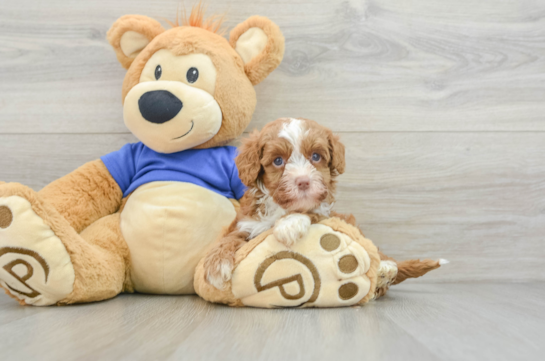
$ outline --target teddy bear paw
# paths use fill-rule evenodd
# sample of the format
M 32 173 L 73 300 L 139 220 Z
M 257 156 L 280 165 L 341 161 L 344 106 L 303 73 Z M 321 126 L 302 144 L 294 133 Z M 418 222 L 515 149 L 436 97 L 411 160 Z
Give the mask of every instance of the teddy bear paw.
M 371 258 L 366 248 L 349 236 L 323 224 L 314 224 L 309 227 L 306 235 L 297 241 L 289 248 L 282 242 L 278 240 L 276 233 L 269 235 L 260 243 L 237 265 L 232 277 L 232 295 L 247 306 L 271 308 L 272 307 L 335 307 L 355 305 L 363 301 L 374 290 L 372 281 L 368 274 L 371 267 Z
M 21 304 L 44 305 L 50 305 L 55 304 L 72 292 L 75 275 L 69 254 L 63 244 L 50 227 L 35 211 L 30 201 L 23 197 L 16 195 L 0 196 L 0 286 L 4 288 L 8 294 L 17 299 Z M 33 192 L 26 190 L 18 193 Z

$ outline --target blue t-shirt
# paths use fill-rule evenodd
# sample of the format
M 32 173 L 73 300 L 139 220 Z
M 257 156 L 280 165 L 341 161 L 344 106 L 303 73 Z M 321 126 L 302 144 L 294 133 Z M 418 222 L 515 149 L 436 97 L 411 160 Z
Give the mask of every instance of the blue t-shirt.
M 240 199 L 245 191 L 245 187 L 239 178 L 238 171 L 234 161 L 236 154 L 236 147 L 228 146 L 204 149 L 192 149 L 170 154 L 157 153 L 140 142 L 139 143 L 127 144 L 117 151 L 104 155 L 101 159 L 123 192 L 124 197 L 128 195 L 141 185 L 156 181 L 175 181 L 191 183 L 205 188 L 231 199 Z

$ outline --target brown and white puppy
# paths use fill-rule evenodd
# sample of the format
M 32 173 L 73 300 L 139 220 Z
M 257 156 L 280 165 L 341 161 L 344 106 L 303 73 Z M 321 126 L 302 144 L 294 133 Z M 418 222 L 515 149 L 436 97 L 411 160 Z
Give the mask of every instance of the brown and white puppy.
M 356 221 L 353 215 L 344 215 L 332 211 L 336 186 L 336 177 L 345 171 L 345 148 L 332 131 L 311 120 L 304 119 L 280 118 L 264 127 L 262 131 L 254 131 L 242 144 L 236 162 L 241 180 L 249 188 L 240 202 L 241 206 L 236 218 L 225 235 L 205 257 L 204 268 L 207 281 L 216 288 L 222 289 L 231 278 L 236 251 L 249 240 L 274 227 L 274 234 L 277 240 L 289 247 L 305 236 L 311 224 L 335 216 L 356 227 Z M 399 262 L 379 252 L 381 262 L 378 272 L 378 281 L 375 299 L 385 294 L 390 285 L 402 282 L 406 279 L 419 277 L 449 262 L 443 259 L 435 260 L 408 260 Z
M 264 127 L 262 131 L 254 131 L 241 147 L 236 162 L 242 182 L 249 188 L 241 200 L 241 207 L 236 219 L 231 226 L 227 234 L 208 255 L 204 264 L 207 281 L 220 290 L 231 277 L 235 253 L 245 242 L 274 227 L 274 234 L 277 239 L 289 247 L 306 235 L 311 224 L 335 215 L 355 225 L 354 217 L 333 214 L 332 209 L 334 201 L 336 177 L 345 171 L 345 149 L 339 138 L 328 129 L 311 120 L 288 118 L 280 118 Z

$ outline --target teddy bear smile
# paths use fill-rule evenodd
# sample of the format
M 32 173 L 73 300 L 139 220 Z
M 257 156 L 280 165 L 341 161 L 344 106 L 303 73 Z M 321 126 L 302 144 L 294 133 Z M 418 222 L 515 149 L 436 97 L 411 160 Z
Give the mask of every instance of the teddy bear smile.
M 189 134 L 192 130 L 194 126 L 194 122 L 195 121 L 191 120 L 191 126 L 189 130 L 184 134 L 178 137 L 172 139 L 172 140 L 176 140 L 181 138 Z

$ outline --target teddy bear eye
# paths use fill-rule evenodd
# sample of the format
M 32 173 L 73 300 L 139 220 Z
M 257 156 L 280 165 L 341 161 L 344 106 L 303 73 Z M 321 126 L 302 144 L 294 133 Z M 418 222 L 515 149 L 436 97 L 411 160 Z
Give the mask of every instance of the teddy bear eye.
M 193 83 L 196 82 L 199 76 L 199 72 L 197 68 L 193 67 L 187 71 L 186 78 L 189 83 Z
M 155 70 L 155 79 L 158 81 L 162 74 L 162 69 L 161 65 L 157 65 L 156 69 Z
M 322 159 L 321 158 L 320 154 L 316 153 L 313 153 L 311 159 L 313 160 L 311 161 L 318 162 Z
M 282 157 L 278 157 L 273 161 L 274 165 L 278 167 L 283 165 L 284 161 Z

